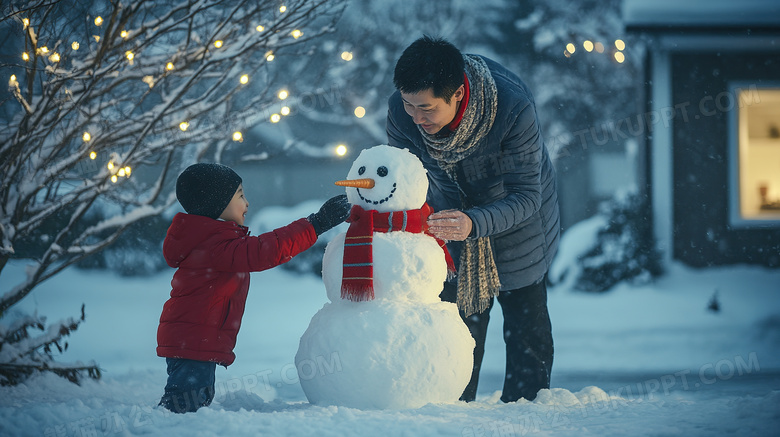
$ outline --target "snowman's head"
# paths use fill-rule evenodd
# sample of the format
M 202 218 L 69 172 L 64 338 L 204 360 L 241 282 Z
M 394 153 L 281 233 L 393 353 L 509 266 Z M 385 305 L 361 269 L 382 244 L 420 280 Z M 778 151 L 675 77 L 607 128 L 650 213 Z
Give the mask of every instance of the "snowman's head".
M 407 150 L 384 145 L 379 145 L 362 151 L 353 164 L 347 176 L 347 180 L 336 183 L 345 187 L 349 202 L 354 205 L 358 205 L 367 210 L 376 210 L 380 212 L 385 212 L 415 209 L 421 208 L 426 199 L 428 184 L 426 171 L 418 158 Z

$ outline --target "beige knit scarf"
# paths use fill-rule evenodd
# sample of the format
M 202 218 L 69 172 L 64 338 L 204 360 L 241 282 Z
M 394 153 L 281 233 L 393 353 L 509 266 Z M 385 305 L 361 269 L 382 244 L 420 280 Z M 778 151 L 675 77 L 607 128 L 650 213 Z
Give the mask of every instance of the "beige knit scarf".
M 497 92 L 495 82 L 483 59 L 473 55 L 464 55 L 465 71 L 470 87 L 470 95 L 461 123 L 455 131 L 445 138 L 428 134 L 418 125 L 429 154 L 436 160 L 438 164 L 458 186 L 461 196 L 462 207 L 465 209 L 471 206 L 457 182 L 456 165 L 482 146 L 485 137 L 492 127 L 495 119 L 497 107 Z M 467 238 L 464 242 L 460 258 L 458 277 L 457 306 L 467 316 L 485 311 L 493 298 L 498 295 L 500 285 L 490 237 L 481 238 Z

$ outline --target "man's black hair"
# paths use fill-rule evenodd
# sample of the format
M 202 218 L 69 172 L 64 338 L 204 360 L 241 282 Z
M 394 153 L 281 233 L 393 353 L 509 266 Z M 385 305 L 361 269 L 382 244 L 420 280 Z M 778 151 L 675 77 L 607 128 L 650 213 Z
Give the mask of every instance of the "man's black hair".
M 434 97 L 443 99 L 447 104 L 455 92 L 464 82 L 464 62 L 462 53 L 453 45 L 442 38 L 435 38 L 425 35 L 415 41 L 405 49 L 395 66 L 393 82 L 396 88 L 402 92 L 410 94 L 432 89 Z

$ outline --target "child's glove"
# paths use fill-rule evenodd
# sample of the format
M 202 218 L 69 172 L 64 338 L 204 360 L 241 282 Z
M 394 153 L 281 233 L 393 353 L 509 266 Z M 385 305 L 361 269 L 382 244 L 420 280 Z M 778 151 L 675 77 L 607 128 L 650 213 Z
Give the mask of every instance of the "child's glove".
M 318 236 L 346 220 L 349 215 L 351 207 L 346 195 L 342 194 L 334 197 L 326 201 L 319 210 L 319 211 L 308 216 L 308 221 L 313 225 L 316 235 Z

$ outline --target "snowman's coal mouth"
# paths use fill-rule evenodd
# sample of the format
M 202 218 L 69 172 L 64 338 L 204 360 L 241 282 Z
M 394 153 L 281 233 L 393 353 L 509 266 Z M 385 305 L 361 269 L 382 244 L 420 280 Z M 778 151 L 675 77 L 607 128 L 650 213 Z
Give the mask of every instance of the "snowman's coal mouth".
M 396 190 L 396 183 L 393 183 L 392 189 L 389 195 L 383 199 L 379 200 L 371 200 L 364 197 L 361 193 L 359 188 L 356 189 L 360 199 L 369 204 L 378 205 L 383 203 L 387 201 L 391 198 L 393 197 L 394 193 Z

